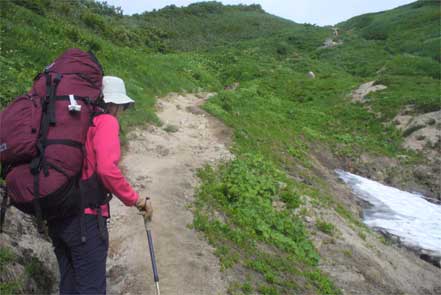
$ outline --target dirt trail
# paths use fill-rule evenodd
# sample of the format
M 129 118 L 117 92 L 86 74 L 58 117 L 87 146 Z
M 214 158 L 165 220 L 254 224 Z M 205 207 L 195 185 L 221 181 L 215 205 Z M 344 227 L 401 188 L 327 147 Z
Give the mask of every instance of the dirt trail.
M 220 271 L 218 259 L 214 256 L 213 251 L 201 235 L 186 226 L 192 223 L 193 216 L 187 207 L 193 199 L 194 189 L 197 184 L 196 170 L 205 164 L 232 157 L 227 148 L 230 141 L 230 131 L 221 123 L 198 108 L 210 94 L 206 93 L 197 95 L 185 95 L 171 94 L 158 101 L 158 115 L 165 125 L 175 127 L 163 128 L 151 126 L 146 129 L 136 129 L 128 135 L 129 142 L 128 149 L 122 163 L 125 174 L 140 194 L 151 196 L 155 211 L 152 225 L 160 279 L 161 294 L 187 295 L 225 294 L 227 282 Z M 112 216 L 110 226 L 110 246 L 108 264 L 108 290 L 110 294 L 155 294 L 146 235 L 141 217 L 136 214 L 136 209 L 125 207 L 118 199 L 111 202 Z

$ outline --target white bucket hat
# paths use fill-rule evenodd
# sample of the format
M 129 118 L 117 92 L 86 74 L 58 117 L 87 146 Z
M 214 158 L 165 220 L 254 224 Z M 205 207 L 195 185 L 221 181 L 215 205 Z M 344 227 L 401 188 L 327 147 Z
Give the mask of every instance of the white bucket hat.
M 127 104 L 134 103 L 134 100 L 127 96 L 126 91 L 125 85 L 123 80 L 117 77 L 111 76 L 103 76 L 103 99 L 105 103 L 123 104 Z

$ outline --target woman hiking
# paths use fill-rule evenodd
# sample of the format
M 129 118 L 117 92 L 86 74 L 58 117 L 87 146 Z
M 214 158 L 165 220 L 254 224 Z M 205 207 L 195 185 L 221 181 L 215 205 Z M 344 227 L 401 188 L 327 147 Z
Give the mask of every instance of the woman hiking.
M 49 234 L 52 240 L 59 267 L 60 279 L 59 290 L 60 294 L 106 294 L 106 262 L 109 244 L 107 224 L 104 220 L 110 218 L 109 205 L 105 203 L 96 209 L 86 208 L 83 214 L 48 222 Z M 120 156 L 119 125 L 117 119 L 118 115 L 134 101 L 126 95 L 126 90 L 123 80 L 117 77 L 103 76 L 103 102 L 104 113 L 94 117 L 91 126 L 88 130 L 85 146 L 85 158 L 82 170 L 81 180 L 96 179 L 96 183 L 100 183 L 106 191 L 116 196 L 127 206 L 136 206 L 145 218 L 150 219 L 153 212 L 149 198 L 143 198 L 135 191 L 122 174 L 118 166 Z M 90 197 L 85 192 L 85 198 Z

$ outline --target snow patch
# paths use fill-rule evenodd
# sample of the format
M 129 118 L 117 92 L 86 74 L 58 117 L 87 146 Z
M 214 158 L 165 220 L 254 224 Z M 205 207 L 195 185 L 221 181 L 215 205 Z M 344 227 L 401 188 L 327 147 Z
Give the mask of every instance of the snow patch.
M 341 170 L 336 170 L 336 172 L 343 181 L 350 186 L 356 195 L 369 203 L 373 206 L 364 210 L 364 223 L 369 226 L 389 233 L 400 238 L 401 242 L 407 246 L 421 250 L 423 252 L 436 257 L 441 257 L 441 206 L 429 202 L 421 195 L 400 190 Z

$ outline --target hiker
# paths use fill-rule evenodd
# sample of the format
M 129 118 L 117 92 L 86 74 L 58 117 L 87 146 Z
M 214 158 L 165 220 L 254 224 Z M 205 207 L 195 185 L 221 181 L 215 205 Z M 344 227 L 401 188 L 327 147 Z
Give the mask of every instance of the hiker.
M 49 234 L 52 240 L 59 266 L 60 278 L 59 290 L 61 294 L 106 294 L 106 260 L 109 246 L 108 233 L 106 222 L 99 221 L 110 217 L 109 205 L 105 204 L 98 209 L 85 208 L 84 214 L 66 218 L 48 221 Z M 119 125 L 117 120 L 118 114 L 135 102 L 127 96 L 123 80 L 117 77 L 103 76 L 103 97 L 101 104 L 106 113 L 93 117 L 93 124 L 88 130 L 85 145 L 85 156 L 82 173 L 82 179 L 89 179 L 96 175 L 106 190 L 116 196 L 127 206 L 135 206 L 147 220 L 152 218 L 152 208 L 149 198 L 140 197 L 126 180 L 117 165 L 120 159 Z M 80 219 L 84 218 L 82 225 Z M 84 234 L 85 240 L 81 240 Z
M 139 196 L 125 179 L 117 166 L 120 158 L 119 129 L 117 118 L 120 112 L 135 102 L 127 96 L 124 83 L 120 78 L 104 76 L 103 68 L 94 54 L 77 48 L 69 48 L 35 77 L 32 87 L 28 92 L 15 98 L 7 107 L 0 112 L 0 154 L 1 172 L 6 184 L 6 193 L 1 203 L 0 214 L 0 233 L 3 229 L 8 200 L 12 205 L 26 214 L 35 216 L 38 232 L 44 233 L 43 221 L 47 221 L 48 229 L 59 265 L 61 294 L 105 294 L 106 290 L 105 270 L 108 247 L 108 233 L 105 220 L 110 217 L 109 202 L 114 193 L 126 206 L 137 206 L 146 220 L 151 219 L 152 209 L 149 199 Z

